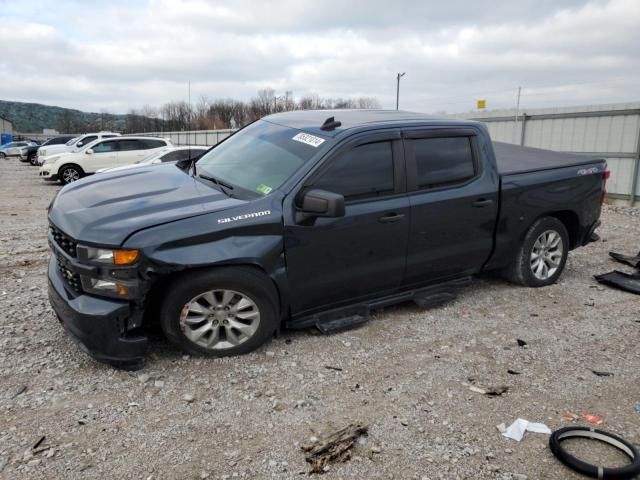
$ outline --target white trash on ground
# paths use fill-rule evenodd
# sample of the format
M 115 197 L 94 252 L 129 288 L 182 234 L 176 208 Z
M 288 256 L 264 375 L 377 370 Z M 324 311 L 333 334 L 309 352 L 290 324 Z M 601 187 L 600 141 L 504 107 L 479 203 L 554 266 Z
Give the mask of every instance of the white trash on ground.
M 526 431 L 534 433 L 552 434 L 551 430 L 543 423 L 538 423 L 530 422 L 521 418 L 519 418 L 511 424 L 502 434 L 503 436 L 519 441 L 522 439 Z

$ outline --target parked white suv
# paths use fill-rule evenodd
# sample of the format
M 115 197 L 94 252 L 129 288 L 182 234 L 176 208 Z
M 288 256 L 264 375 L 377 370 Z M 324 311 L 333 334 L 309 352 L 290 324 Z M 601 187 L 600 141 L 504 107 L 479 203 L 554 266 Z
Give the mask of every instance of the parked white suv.
M 53 181 L 58 180 L 63 184 L 67 184 L 77 180 L 86 175 L 95 173 L 99 169 L 128 165 L 144 158 L 154 151 L 172 146 L 168 139 L 138 136 L 123 136 L 115 138 L 100 140 L 96 140 L 77 152 L 65 152 L 47 157 L 45 163 L 41 166 L 39 175 L 44 179 Z
M 37 161 L 38 165 L 43 165 L 47 157 L 59 154 L 65 152 L 78 152 L 91 143 L 98 140 L 120 136 L 122 134 L 111 132 L 100 132 L 96 133 L 88 133 L 74 138 L 62 145 L 48 145 L 38 149 L 37 153 L 38 157 Z

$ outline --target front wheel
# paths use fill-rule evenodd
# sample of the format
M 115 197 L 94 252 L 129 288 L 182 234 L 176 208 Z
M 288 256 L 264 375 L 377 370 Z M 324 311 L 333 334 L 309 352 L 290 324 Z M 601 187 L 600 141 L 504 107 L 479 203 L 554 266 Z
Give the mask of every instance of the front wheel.
M 68 165 L 61 168 L 59 172 L 59 177 L 61 182 L 65 185 L 73 182 L 78 180 L 84 176 L 84 171 L 79 167 L 75 165 Z
M 246 267 L 226 267 L 203 271 L 183 274 L 169 285 L 161 308 L 160 319 L 161 326 L 168 340 L 189 353 L 216 357 L 237 355 L 250 352 L 269 340 L 278 326 L 278 297 L 270 278 L 256 270 Z
M 528 230 L 512 264 L 507 273 L 508 280 L 524 286 L 539 287 L 550 285 L 556 282 L 562 273 L 566 263 L 570 245 L 567 230 L 563 223 L 555 217 L 543 217 L 535 222 Z
M 28 160 L 31 166 L 37 166 L 37 156 L 34 154 L 33 154 L 29 156 Z
M 1 152 L 0 153 L 0 159 L 6 159 L 7 157 L 5 153 Z

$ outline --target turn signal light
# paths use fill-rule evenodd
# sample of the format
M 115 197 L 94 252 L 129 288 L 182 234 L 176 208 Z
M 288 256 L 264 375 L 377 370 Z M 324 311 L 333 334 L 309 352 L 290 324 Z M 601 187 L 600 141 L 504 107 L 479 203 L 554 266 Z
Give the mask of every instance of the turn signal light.
M 113 261 L 115 265 L 128 265 L 134 263 L 137 259 L 139 255 L 139 250 L 113 250 Z

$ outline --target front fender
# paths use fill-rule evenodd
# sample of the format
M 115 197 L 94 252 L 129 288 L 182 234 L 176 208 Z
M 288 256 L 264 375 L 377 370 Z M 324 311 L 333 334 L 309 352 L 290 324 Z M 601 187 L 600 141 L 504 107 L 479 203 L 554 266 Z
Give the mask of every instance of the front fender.
M 273 281 L 281 296 L 281 313 L 288 312 L 288 289 L 283 243 L 283 232 L 281 198 L 275 196 L 236 208 L 171 222 L 142 230 L 131 235 L 123 244 L 123 248 L 133 248 L 141 250 L 145 265 L 142 274 L 151 281 L 179 272 L 192 269 L 218 266 L 237 265 L 252 265 L 264 271 Z M 270 211 L 268 215 L 250 217 L 250 213 Z M 235 221 L 226 221 L 231 217 Z

